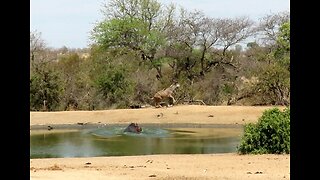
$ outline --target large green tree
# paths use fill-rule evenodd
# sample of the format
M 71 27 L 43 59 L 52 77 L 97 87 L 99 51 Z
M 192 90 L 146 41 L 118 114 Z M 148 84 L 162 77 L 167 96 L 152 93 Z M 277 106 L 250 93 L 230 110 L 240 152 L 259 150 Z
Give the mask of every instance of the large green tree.
M 156 57 L 155 56 L 157 52 L 164 44 L 164 38 L 165 24 L 169 22 L 170 17 L 170 13 L 166 13 L 161 7 L 161 4 L 155 0 L 112 0 L 107 4 L 103 10 L 105 12 L 106 18 L 95 26 L 92 32 L 91 39 L 100 46 L 106 49 L 115 48 L 122 48 L 124 47 L 134 51 L 139 54 L 142 60 L 147 61 L 152 64 L 157 71 L 159 77 L 162 77 L 161 66 L 158 66 Z

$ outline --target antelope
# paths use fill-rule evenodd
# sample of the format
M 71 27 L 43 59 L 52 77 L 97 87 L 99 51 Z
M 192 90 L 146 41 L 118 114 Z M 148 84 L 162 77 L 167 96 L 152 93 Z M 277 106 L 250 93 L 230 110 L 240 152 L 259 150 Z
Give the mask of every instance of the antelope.
M 169 85 L 171 86 L 167 88 L 159 91 L 155 93 L 155 96 L 154 94 L 153 98 L 155 105 L 156 109 L 157 108 L 161 107 L 160 102 L 164 99 L 171 99 L 174 104 L 176 101 L 172 95 L 174 90 L 179 87 L 181 86 L 177 83 L 173 83 L 175 84 Z

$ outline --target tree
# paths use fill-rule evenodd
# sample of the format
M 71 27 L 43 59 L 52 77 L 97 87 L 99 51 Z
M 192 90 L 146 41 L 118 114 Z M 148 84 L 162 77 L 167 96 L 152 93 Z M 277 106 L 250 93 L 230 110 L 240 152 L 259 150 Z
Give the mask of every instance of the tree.
M 117 50 L 106 50 L 98 46 L 96 46 L 91 49 L 91 54 L 90 58 L 86 60 L 90 68 L 87 76 L 88 76 L 91 82 L 90 86 L 92 85 L 93 90 L 90 90 L 92 96 L 91 101 L 91 105 L 96 109 L 102 109 L 107 107 L 120 108 L 129 107 L 130 101 L 132 99 L 133 93 L 134 81 L 131 80 L 132 73 L 138 69 L 132 70 L 134 66 L 136 68 L 134 57 L 135 54 L 131 51 L 128 51 L 127 54 L 119 55 L 119 51 L 123 50 L 120 48 Z M 127 61 L 128 59 L 132 59 L 132 61 Z
M 267 45 L 271 45 L 275 43 L 277 41 L 279 29 L 283 24 L 289 21 L 290 17 L 290 16 L 289 12 L 285 11 L 274 14 L 269 14 L 261 18 L 258 26 L 257 29 L 259 33 L 259 39 L 261 39 L 263 44 Z
M 63 89 L 63 93 L 61 96 L 61 105 L 63 110 L 67 110 L 88 109 L 89 105 L 88 97 L 90 93 L 90 82 L 88 78 L 88 71 L 89 65 L 85 63 L 84 59 L 80 58 L 77 53 L 69 53 L 61 56 L 57 62 L 54 67 L 55 72 L 59 72 L 59 76 L 61 77 Z
M 246 17 L 242 17 L 233 19 L 223 19 L 206 17 L 202 12 L 198 11 L 188 12 L 181 8 L 180 16 L 176 20 L 174 24 L 171 28 L 170 34 L 167 34 L 169 45 L 167 46 L 166 55 L 169 57 L 176 59 L 172 66 L 174 70 L 183 70 L 187 71 L 189 77 L 192 82 L 194 77 L 203 76 L 217 66 L 224 66 L 236 68 L 234 62 L 232 62 L 233 58 L 228 53 L 230 47 L 234 46 L 251 36 L 255 32 L 252 26 L 253 25 L 253 21 Z M 179 65 L 183 67 L 174 67 Z M 174 50 L 175 48 L 179 49 Z
M 164 43 L 164 38 L 163 34 L 164 30 L 164 24 L 170 22 L 170 12 L 168 13 L 161 9 L 160 3 L 155 0 L 111 0 L 107 6 L 106 4 L 104 10 L 106 17 L 106 19 L 99 23 L 93 28 L 91 39 L 97 43 L 97 44 L 106 49 L 113 48 L 124 47 L 134 51 L 140 54 L 142 60 L 150 62 L 157 71 L 159 77 L 162 77 L 161 68 L 157 63 L 155 57 L 156 53 Z M 166 16 L 160 16 L 163 12 Z
M 261 99 L 261 102 L 263 102 L 263 104 L 284 105 L 289 105 L 290 103 L 290 72 L 285 68 L 277 63 L 276 64 L 272 64 L 268 66 L 264 69 L 261 69 L 260 73 L 258 75 L 259 81 L 256 85 L 254 89 L 253 89 L 256 93 Z
M 276 48 L 274 54 L 274 56 L 279 62 L 281 64 L 290 71 L 290 22 L 284 22 L 280 28 L 277 38 L 276 43 Z
M 35 30 L 36 31 L 31 31 L 30 34 L 30 58 L 31 62 L 35 61 L 37 53 L 41 52 L 43 49 L 44 51 L 44 49 L 46 45 L 44 41 L 41 37 L 41 33 Z
M 290 105 L 290 22 L 284 22 L 280 27 L 278 32 L 276 32 L 277 35 L 275 44 L 270 47 L 272 51 L 263 54 L 262 58 L 268 59 L 268 63 L 264 66 L 260 66 L 255 72 L 255 76 L 258 77 L 258 81 L 252 89 L 250 94 L 254 94 L 259 99 L 260 103 L 266 104 L 285 105 Z M 255 55 L 259 55 L 256 52 Z
M 231 18 L 221 19 L 217 20 L 217 24 L 216 26 L 218 30 L 218 34 L 219 38 L 216 45 L 219 48 L 213 49 L 212 54 L 214 58 L 208 61 L 206 69 L 208 69 L 208 70 L 213 66 L 218 65 L 222 65 L 230 67 L 237 69 L 232 55 L 228 54 L 230 47 L 234 46 L 243 41 L 254 34 L 255 33 L 255 29 L 253 27 L 253 21 L 251 20 L 247 17 L 238 17 L 240 18 L 229 19 Z
M 36 71 L 30 78 L 30 110 L 41 110 L 50 111 L 55 110 L 55 108 L 59 106 L 60 96 L 61 92 L 61 88 L 59 80 L 59 76 L 51 70 L 47 69 L 43 69 L 43 71 Z
M 50 62 L 48 58 L 48 54 L 46 52 L 46 46 L 44 41 L 41 37 L 41 33 L 33 30 L 30 34 L 30 110 L 54 110 L 59 104 L 61 89 L 59 81 L 59 75 L 53 71 L 50 66 Z

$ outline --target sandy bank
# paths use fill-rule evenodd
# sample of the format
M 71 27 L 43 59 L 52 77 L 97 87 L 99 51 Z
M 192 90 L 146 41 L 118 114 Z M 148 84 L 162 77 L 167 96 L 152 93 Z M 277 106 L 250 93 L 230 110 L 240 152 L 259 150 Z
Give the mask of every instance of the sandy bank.
M 274 107 L 270 106 L 213 106 L 191 105 L 180 105 L 168 108 L 153 108 L 153 107 L 137 109 L 120 109 L 110 110 L 88 111 L 74 111 L 52 112 L 30 112 L 30 126 L 37 125 L 45 125 L 50 124 L 54 125 L 63 124 L 124 124 L 132 122 L 140 123 L 147 123 L 164 124 L 177 123 L 186 124 L 190 123 L 197 124 L 243 124 L 253 122 L 257 122 L 257 119 L 261 116 L 263 111 Z M 282 109 L 285 107 L 280 107 L 278 108 Z

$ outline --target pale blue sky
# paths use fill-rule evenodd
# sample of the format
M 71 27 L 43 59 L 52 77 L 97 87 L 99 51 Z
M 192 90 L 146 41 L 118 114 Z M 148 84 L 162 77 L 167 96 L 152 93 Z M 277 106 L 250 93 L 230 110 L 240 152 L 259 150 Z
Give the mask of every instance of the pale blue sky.
M 108 2 L 108 0 L 30 0 L 30 31 L 36 30 L 41 33 L 41 36 L 49 47 L 59 48 L 63 46 L 70 48 L 87 48 L 90 42 L 89 39 L 90 32 L 93 28 L 96 22 L 101 20 L 104 17 L 100 11 L 104 2 Z M 248 16 L 256 21 L 260 18 L 267 14 L 275 13 L 285 11 L 290 11 L 290 0 L 159 0 L 157 1 L 163 4 L 168 4 L 171 2 L 179 6 L 181 6 L 191 11 L 195 9 L 202 11 L 208 16 L 215 17 L 227 17 Z

